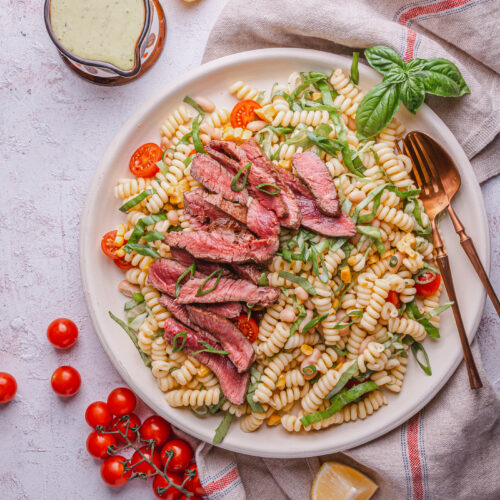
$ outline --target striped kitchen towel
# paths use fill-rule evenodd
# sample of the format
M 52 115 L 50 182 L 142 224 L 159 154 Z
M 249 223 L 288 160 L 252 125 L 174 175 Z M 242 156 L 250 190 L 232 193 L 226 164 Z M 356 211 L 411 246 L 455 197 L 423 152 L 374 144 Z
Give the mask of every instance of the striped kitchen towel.
M 460 99 L 427 98 L 427 102 L 441 117 L 459 140 L 471 161 L 480 182 L 500 172 L 500 143 L 497 136 L 500 129 L 500 39 L 497 28 L 500 17 L 500 0 L 418 0 L 411 2 L 396 0 L 230 0 L 210 35 L 204 61 L 238 52 L 267 47 L 302 47 L 350 55 L 352 50 L 379 44 L 391 46 L 406 60 L 416 57 L 445 57 L 457 63 L 472 93 Z M 202 480 L 210 499 L 225 500 L 304 500 L 308 498 L 312 481 L 322 461 L 335 460 L 354 466 L 373 478 L 381 487 L 374 498 L 381 500 L 435 500 L 460 499 L 491 500 L 500 498 L 500 402 L 482 370 L 479 350 L 475 344 L 473 350 L 484 384 L 480 391 L 471 391 L 463 363 L 440 393 L 420 412 L 399 428 L 363 446 L 330 456 L 288 460 L 257 458 L 229 452 L 203 443 L 198 446 L 196 456 Z

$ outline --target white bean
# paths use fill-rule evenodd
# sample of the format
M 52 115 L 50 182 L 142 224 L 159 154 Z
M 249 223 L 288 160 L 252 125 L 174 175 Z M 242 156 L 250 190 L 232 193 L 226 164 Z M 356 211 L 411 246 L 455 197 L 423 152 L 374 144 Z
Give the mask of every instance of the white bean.
M 136 285 L 131 283 L 127 280 L 123 280 L 119 283 L 118 287 L 119 291 L 123 294 L 128 297 L 133 297 L 134 292 L 135 293 L 140 293 L 140 288 Z
M 166 137 L 162 137 L 160 143 L 160 145 L 163 150 L 168 148 L 170 146 L 170 142 L 168 138 Z
M 287 305 L 280 313 L 280 320 L 287 323 L 292 323 L 295 319 L 296 315 L 294 310 L 292 306 Z
M 205 112 L 210 113 L 214 111 L 216 107 L 214 103 L 209 99 L 203 96 L 198 96 L 194 98 L 194 100 Z
M 355 189 L 347 196 L 350 201 L 354 203 L 358 203 L 365 199 L 366 196 L 364 192 L 358 189 Z
M 309 296 L 308 292 L 300 286 L 297 286 L 294 291 L 297 298 L 304 302 L 308 300 Z
M 176 211 L 174 210 L 170 210 L 167 214 L 167 218 L 171 225 L 177 225 L 179 222 L 179 217 Z
M 253 121 L 247 124 L 246 128 L 251 131 L 253 132 L 257 132 L 263 129 L 267 124 L 265 121 L 261 120 L 255 120 L 257 121 Z

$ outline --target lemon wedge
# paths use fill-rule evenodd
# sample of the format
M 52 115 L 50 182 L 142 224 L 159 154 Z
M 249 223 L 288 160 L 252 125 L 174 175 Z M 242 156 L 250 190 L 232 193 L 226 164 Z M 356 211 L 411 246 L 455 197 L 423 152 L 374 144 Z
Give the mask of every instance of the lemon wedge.
M 371 498 L 379 486 L 363 474 L 356 470 L 348 466 L 334 462 L 327 462 L 322 465 L 317 474 L 314 480 L 311 491 L 311 500 L 367 500 Z

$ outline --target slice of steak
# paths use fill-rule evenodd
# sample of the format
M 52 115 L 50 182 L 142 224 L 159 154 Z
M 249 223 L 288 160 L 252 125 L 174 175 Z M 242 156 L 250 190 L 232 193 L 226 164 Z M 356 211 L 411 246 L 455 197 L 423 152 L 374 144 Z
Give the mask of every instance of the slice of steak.
M 260 167 L 270 173 L 276 180 L 276 184 L 281 190 L 280 194 L 289 214 L 280 218 L 280 224 L 284 227 L 295 229 L 299 228 L 301 219 L 300 210 L 298 203 L 293 192 L 280 178 L 277 168 L 267 156 L 257 142 L 253 138 L 243 143 L 240 147 L 245 151 L 250 161 L 255 165 Z
M 276 301 L 281 291 L 277 288 L 257 286 L 245 280 L 233 280 L 225 278 L 221 278 L 216 287 L 216 278 L 211 278 L 204 284 L 204 279 L 198 278 L 194 278 L 186 283 L 181 289 L 176 301 L 181 304 L 200 303 L 210 303 L 231 302 L 235 301 L 261 305 L 267 307 Z M 203 285 L 202 290 L 213 290 L 203 295 L 197 295 L 197 293 Z
M 164 241 L 171 247 L 181 248 L 187 251 L 197 259 L 202 259 L 216 262 L 231 263 L 238 263 L 255 262 L 264 263 L 270 260 L 277 251 L 279 244 L 278 238 L 260 239 L 255 239 L 244 234 L 237 235 L 231 232 L 217 230 L 209 233 L 204 231 L 175 233 L 168 233 Z
M 257 199 L 253 199 L 249 206 L 247 214 L 247 221 L 246 223 L 249 230 L 261 238 L 267 238 L 278 237 L 280 230 L 280 223 L 275 213 L 265 208 Z
M 256 187 L 262 184 L 272 184 L 276 185 L 277 181 L 274 175 L 266 169 L 251 162 L 242 148 L 234 143 L 229 141 L 220 141 L 212 140 L 205 148 L 208 154 L 231 170 L 234 174 L 249 163 L 252 163 L 248 174 L 247 185 L 249 191 L 252 196 L 260 201 L 265 208 L 274 212 L 280 218 L 287 215 L 288 211 L 280 195 L 272 196 L 261 191 Z
M 158 290 L 171 296 L 175 296 L 175 287 L 178 279 L 186 269 L 186 267 L 170 259 L 158 259 L 153 264 L 149 270 L 148 276 L 148 280 L 151 285 Z M 196 270 L 194 277 L 202 279 L 206 276 Z M 181 283 L 187 282 L 190 276 L 186 276 Z
M 255 360 L 256 356 L 253 347 L 249 341 L 235 325 L 225 318 L 199 307 L 187 305 L 186 308 L 189 319 L 204 331 L 212 334 L 220 343 L 223 349 L 228 352 L 228 356 L 240 373 L 248 370 L 250 366 Z
M 320 211 L 326 215 L 332 217 L 337 217 L 340 213 L 340 205 L 335 185 L 328 169 L 324 163 L 318 155 L 311 151 L 293 154 L 292 163 L 298 175 L 307 186 L 311 192 Z
M 219 381 L 223 393 L 227 400 L 236 405 L 244 404 L 249 381 L 249 372 L 239 373 L 234 365 L 227 356 L 223 355 L 206 352 L 195 353 L 205 348 L 199 341 L 203 340 L 211 345 L 212 343 L 202 338 L 201 334 L 186 327 L 172 318 L 168 318 L 165 322 L 164 327 L 164 339 L 172 346 L 174 336 L 182 332 L 186 332 L 186 341 L 183 348 L 183 352 L 196 358 L 213 372 Z
M 240 203 L 245 206 L 248 201 L 248 192 L 246 188 L 241 191 L 233 191 L 231 185 L 234 175 L 225 168 L 217 161 L 206 155 L 202 154 L 196 154 L 191 163 L 191 176 L 206 187 L 211 192 L 219 193 L 227 200 Z
M 295 196 L 299 195 L 313 199 L 311 194 L 308 188 L 302 182 L 299 178 L 294 175 L 289 171 L 279 166 L 275 166 L 275 171 L 278 178 L 293 192 Z
M 200 189 L 198 189 L 184 194 L 185 209 L 191 218 L 195 218 L 205 226 L 207 225 L 210 230 L 222 228 L 232 231 L 239 232 L 247 229 L 244 225 L 246 218 L 246 208 L 223 199 L 221 194 L 212 195 Z M 239 222 L 238 219 L 242 219 L 243 223 Z
M 197 306 L 229 319 L 237 318 L 241 313 L 242 309 L 242 305 L 238 302 L 221 302 L 223 303 L 205 304 L 197 304 Z
M 262 274 L 263 270 L 256 266 L 252 264 L 233 264 L 231 267 L 241 279 L 244 279 L 253 283 L 257 285 L 258 281 Z
M 191 264 L 196 263 L 196 270 L 203 274 L 208 276 L 208 275 L 222 267 L 218 264 L 213 262 L 200 260 L 196 260 L 193 256 L 186 251 L 179 248 L 172 247 L 171 251 L 173 259 L 185 267 L 189 267 Z M 234 274 L 228 269 L 223 268 L 223 276 L 234 276 Z
M 297 195 L 300 206 L 302 217 L 301 225 L 304 227 L 322 235 L 330 237 L 350 237 L 356 235 L 356 227 L 354 222 L 343 209 L 338 217 L 329 217 L 320 212 L 313 199 Z

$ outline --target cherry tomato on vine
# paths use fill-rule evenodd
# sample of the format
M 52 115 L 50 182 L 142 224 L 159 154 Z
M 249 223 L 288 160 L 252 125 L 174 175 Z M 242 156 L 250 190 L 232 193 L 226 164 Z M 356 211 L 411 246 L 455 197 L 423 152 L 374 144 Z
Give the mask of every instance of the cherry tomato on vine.
M 261 108 L 261 105 L 257 102 L 253 100 L 244 100 L 237 103 L 234 107 L 231 113 L 230 118 L 231 126 L 234 128 L 239 128 L 237 127 L 245 128 L 247 124 L 253 121 L 256 117 L 255 109 Z
M 94 429 L 98 426 L 107 427 L 111 424 L 113 417 L 106 403 L 101 401 L 97 401 L 90 404 L 87 408 L 85 415 L 85 419 L 88 424 Z
M 103 459 L 109 456 L 108 451 L 109 447 L 116 446 L 117 442 L 113 434 L 106 434 L 96 431 L 92 431 L 89 435 L 86 442 L 86 447 L 89 454 L 94 458 Z
M 55 370 L 51 378 L 51 384 L 52 388 L 59 396 L 68 397 L 72 396 L 77 393 L 81 385 L 81 378 L 79 372 L 74 368 L 70 366 L 61 366 Z
M 207 495 L 201 484 L 196 463 L 194 463 L 187 468 L 184 472 L 184 479 L 187 479 L 184 486 L 186 490 L 197 495 Z
M 128 262 L 123 258 L 125 257 L 118 257 L 120 258 L 113 259 L 113 263 L 119 268 L 123 270 L 128 270 L 132 268 L 133 266 Z
M 156 163 L 162 159 L 162 151 L 160 147 L 153 143 L 146 143 L 139 147 L 132 155 L 129 164 L 129 168 L 132 174 L 138 177 L 152 177 L 160 170 Z
M 78 329 L 75 323 L 69 319 L 65 318 L 58 318 L 50 323 L 47 329 L 47 337 L 50 343 L 56 347 L 62 349 L 68 348 L 75 344 L 78 336 Z
M 117 416 L 121 416 L 132 413 L 134 411 L 137 402 L 136 397 L 130 389 L 123 387 L 112 390 L 109 395 L 107 401 L 108 407 L 113 414 Z
M 395 307 L 399 309 L 401 306 L 401 301 L 398 293 L 393 290 L 390 290 L 386 299 L 386 302 L 388 302 L 392 303 Z
M 17 383 L 15 378 L 11 374 L 4 372 L 0 372 L 0 404 L 7 403 L 13 399 L 17 391 Z
M 131 471 L 126 471 L 125 468 L 126 459 L 122 456 L 117 455 L 108 458 L 104 461 L 101 467 L 101 476 L 106 485 L 113 487 L 120 487 L 127 483 L 131 476 Z
M 168 461 L 167 469 L 168 471 L 177 472 L 181 472 L 185 470 L 191 462 L 193 455 L 193 451 L 190 445 L 186 441 L 179 439 L 175 439 L 168 442 L 161 451 L 161 460 L 164 467 Z
M 115 254 L 118 249 L 119 248 L 114 245 L 114 241 L 117 233 L 117 231 L 115 230 L 107 232 L 102 238 L 101 243 L 101 248 L 106 256 L 112 259 L 116 259 L 120 258 Z
M 119 430 L 126 436 L 129 441 L 134 441 L 137 435 L 137 431 L 141 424 L 141 422 L 138 416 L 132 413 L 128 415 L 129 419 L 117 416 L 113 420 L 110 428 L 113 432 Z M 118 442 L 125 442 L 125 440 L 120 434 L 114 434 Z M 127 428 L 127 423 L 128 425 L 128 431 Z
M 179 498 L 183 493 L 177 488 L 169 483 L 167 479 L 160 475 L 156 475 L 154 479 L 153 484 L 153 491 L 157 498 L 169 500 L 175 500 Z M 180 485 L 182 484 L 182 475 L 178 473 L 172 472 L 166 472 L 165 474 L 169 479 L 173 483 Z
M 251 343 L 255 342 L 257 338 L 258 334 L 258 326 L 256 322 L 253 318 L 248 318 L 246 314 L 241 314 L 236 321 L 236 326 Z
M 417 296 L 422 297 L 429 297 L 436 293 L 439 289 L 441 282 L 441 275 L 429 269 L 426 269 L 419 273 L 415 277 L 415 284 L 416 292 Z
M 157 415 L 153 415 L 146 419 L 143 423 L 140 429 L 141 438 L 144 440 L 155 440 L 155 446 L 159 447 L 163 445 L 167 442 L 171 435 L 171 425 L 166 420 L 161 417 Z
M 138 450 L 133 454 L 130 463 L 130 467 L 133 467 L 133 473 L 142 473 L 147 475 L 151 475 L 157 473 L 153 466 L 149 463 L 145 461 L 141 454 L 149 461 L 153 463 L 158 469 L 161 469 L 161 462 L 159 453 L 155 450 L 152 454 L 150 446 L 144 446 L 140 448 L 140 454 Z

